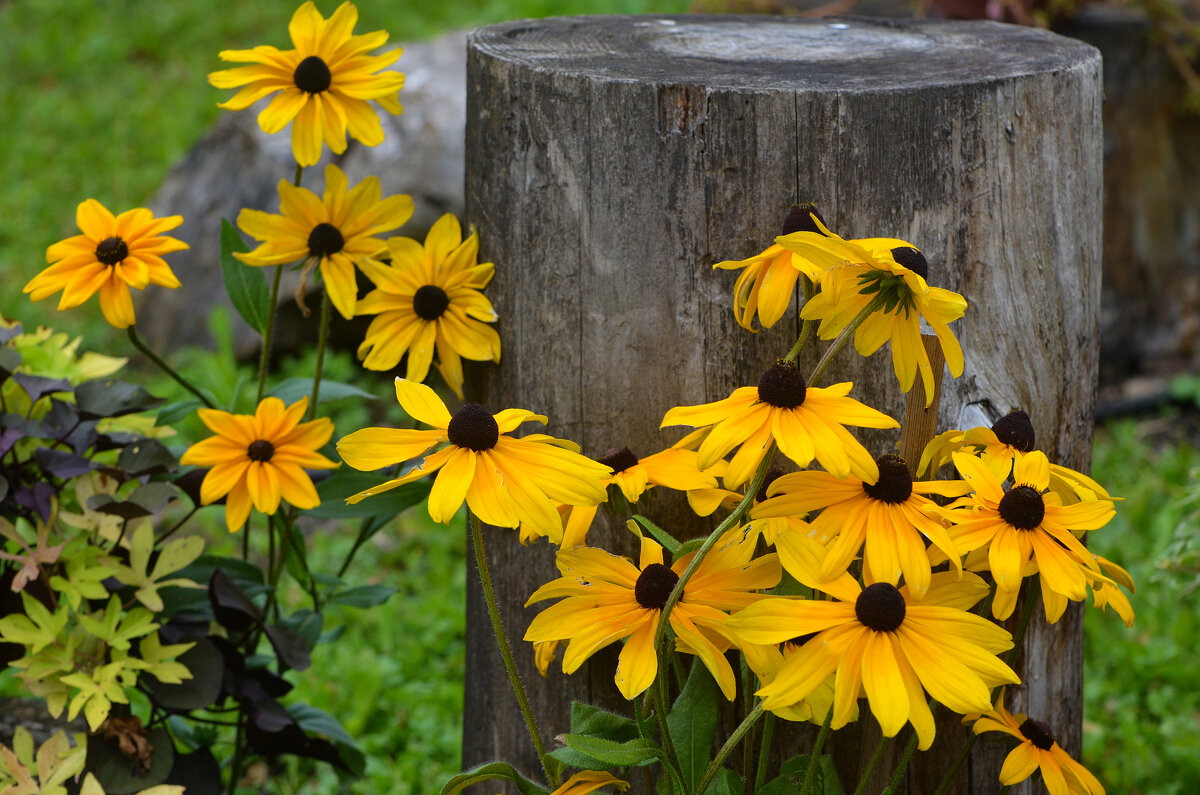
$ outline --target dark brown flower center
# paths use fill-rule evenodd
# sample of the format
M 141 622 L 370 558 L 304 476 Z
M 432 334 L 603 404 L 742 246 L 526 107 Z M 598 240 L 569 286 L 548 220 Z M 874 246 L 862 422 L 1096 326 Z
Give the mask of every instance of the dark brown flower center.
M 413 302 L 414 310 L 419 317 L 428 321 L 436 320 L 442 316 L 450 303 L 450 299 L 443 289 L 434 285 L 424 285 L 414 293 Z
M 98 261 L 108 266 L 113 266 L 123 261 L 128 255 L 128 249 L 126 243 L 119 237 L 114 236 L 105 239 L 98 244 L 95 250 L 95 255 Z
M 320 258 L 327 257 L 342 250 L 345 242 L 342 234 L 334 225 L 323 222 L 313 228 L 309 235 L 307 243 L 312 256 Z
M 679 577 L 671 568 L 659 563 L 653 563 L 643 569 L 636 582 L 634 592 L 636 601 L 644 608 L 661 610 L 665 605 L 667 600 L 678 581 Z
M 274 455 L 275 449 L 273 445 L 270 441 L 260 439 L 251 443 L 248 448 L 247 453 L 248 457 L 253 461 L 264 462 L 270 461 Z
M 917 274 L 927 281 L 928 279 L 928 263 L 924 255 L 917 249 L 910 247 L 898 247 L 891 250 L 892 257 L 898 264 Z
M 856 616 L 860 623 L 875 631 L 888 632 L 895 630 L 902 624 L 906 614 L 906 606 L 903 596 L 895 586 L 887 583 L 875 583 L 864 589 L 856 601 L 855 608 Z
M 498 440 L 499 432 L 496 420 L 484 407 L 476 403 L 466 403 L 454 415 L 449 422 L 447 432 L 450 443 L 456 446 L 478 452 L 493 448 Z
M 328 89 L 331 83 L 332 75 L 328 66 L 320 57 L 313 55 L 305 58 L 299 63 L 294 72 L 293 79 L 296 86 L 303 91 L 310 94 L 318 94 Z
M 813 204 L 806 203 L 798 206 L 794 206 L 783 223 L 781 235 L 787 235 L 801 231 L 818 233 L 824 235 L 820 228 L 813 220 L 812 215 L 823 225 L 828 226 L 821 215 Z
M 768 499 L 768 490 L 770 485 L 776 480 L 784 474 L 783 471 L 777 468 L 772 468 L 767 473 L 760 488 L 755 496 L 756 503 L 760 503 Z
M 998 512 L 1004 521 L 1016 528 L 1024 530 L 1030 530 L 1039 526 L 1044 518 L 1045 508 L 1042 496 L 1036 489 L 1026 485 L 1018 485 L 1008 491 L 1001 500 L 998 506 Z
M 1035 432 L 1028 414 L 1020 410 L 1016 410 L 997 421 L 991 428 L 1000 442 L 1023 452 L 1031 452 L 1035 446 Z
M 615 448 L 609 449 L 602 457 L 598 459 L 599 463 L 609 466 L 615 474 L 622 472 L 638 464 L 639 459 L 627 446 L 619 449 Z
M 1019 728 L 1020 733 L 1036 747 L 1041 750 L 1046 751 L 1050 750 L 1054 744 L 1055 740 L 1048 725 L 1043 722 L 1030 719 L 1026 719 Z
M 878 458 L 879 480 L 874 484 L 863 483 L 862 487 L 865 493 L 872 498 L 890 504 L 904 503 L 911 496 L 913 489 L 912 478 L 905 460 L 896 454 L 887 454 Z
M 759 400 L 776 407 L 789 409 L 798 407 L 805 401 L 807 389 L 806 380 L 795 363 L 780 361 L 768 369 L 760 379 L 758 386 Z

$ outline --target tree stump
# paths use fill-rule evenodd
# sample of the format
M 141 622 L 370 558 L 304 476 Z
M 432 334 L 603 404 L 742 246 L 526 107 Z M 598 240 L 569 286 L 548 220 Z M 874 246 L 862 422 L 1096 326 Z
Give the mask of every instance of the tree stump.
M 940 429 L 987 425 L 1012 409 L 1026 409 L 1051 460 L 1088 469 L 1096 376 L 1101 243 L 1101 59 L 1095 48 L 1042 31 L 983 22 L 706 16 L 568 18 L 510 22 L 478 30 L 468 39 L 467 214 L 481 235 L 481 258 L 497 263 L 490 294 L 501 316 L 504 358 L 472 395 L 493 409 L 521 406 L 550 416 L 549 433 L 573 439 L 592 457 L 626 445 L 643 456 L 667 446 L 682 435 L 657 430 L 667 409 L 719 399 L 757 379 L 794 341 L 800 325 L 794 309 L 773 328 L 752 335 L 736 325 L 731 308 L 734 274 L 710 269 L 714 262 L 754 255 L 771 243 L 791 205 L 811 200 L 842 237 L 893 236 L 914 242 L 930 260 L 930 283 L 963 293 L 971 307 L 955 329 L 966 354 L 966 373 L 943 384 Z M 519 547 L 515 531 L 488 528 L 486 535 L 503 616 L 547 742 L 566 729 L 572 699 L 627 708 L 613 686 L 615 647 L 570 676 L 539 677 L 523 634 L 535 611 L 521 608 L 530 592 L 555 576 L 552 547 Z M 464 766 L 504 758 L 533 776 L 540 772 L 495 648 L 478 588 L 468 595 Z M 1008 704 L 1050 722 L 1068 753 L 1081 750 L 1082 612 L 1077 604 L 1051 629 L 1036 614 L 1018 669 L 1025 683 Z M 887 353 L 867 360 L 844 354 L 824 382 L 854 381 L 854 397 L 899 418 L 905 410 Z M 917 755 L 903 792 L 929 793 L 967 734 L 955 716 L 942 716 L 934 749 Z M 960 777 L 956 792 L 994 792 L 1003 751 L 981 742 Z M 851 784 L 860 766 L 858 731 L 878 729 L 864 706 L 864 720 L 833 737 L 838 766 Z M 649 513 L 674 532 L 694 536 L 710 527 L 662 495 Z M 634 552 L 633 538 L 617 527 L 588 538 L 617 552 Z M 874 455 L 893 449 L 897 431 L 859 434 Z

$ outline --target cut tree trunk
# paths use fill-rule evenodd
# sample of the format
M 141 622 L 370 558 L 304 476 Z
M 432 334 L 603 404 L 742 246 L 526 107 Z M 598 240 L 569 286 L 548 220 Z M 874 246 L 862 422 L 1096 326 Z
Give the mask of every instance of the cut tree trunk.
M 930 261 L 930 283 L 963 293 L 971 307 L 955 329 L 966 353 L 966 372 L 942 383 L 940 429 L 989 425 L 1012 408 L 1030 412 L 1041 448 L 1057 463 L 1088 469 L 1098 356 L 1101 237 L 1101 58 L 1093 47 L 1041 31 L 983 22 L 685 16 L 569 18 L 504 23 L 476 31 L 468 41 L 467 214 L 481 235 L 481 258 L 497 263 L 490 294 L 501 316 L 504 363 L 487 371 L 472 397 L 494 409 L 520 406 L 549 415 L 549 433 L 576 440 L 588 456 L 625 446 L 644 456 L 674 443 L 683 430 L 657 430 L 667 409 L 725 398 L 735 387 L 756 384 L 763 370 L 790 348 L 800 326 L 794 308 L 775 327 L 752 335 L 736 325 L 731 308 L 734 273 L 711 269 L 714 262 L 751 256 L 771 244 L 792 204 L 814 201 L 833 230 L 844 237 L 897 236 L 921 248 Z M 536 610 L 521 607 L 531 591 L 556 576 L 552 546 L 520 547 L 515 531 L 487 528 L 485 538 L 506 625 L 547 742 L 567 729 L 571 700 L 628 711 L 613 685 L 616 646 L 596 656 L 573 676 L 538 677 L 524 632 Z M 540 771 L 494 646 L 478 588 L 468 595 L 464 766 L 503 758 L 532 776 Z M 1077 604 L 1052 628 L 1036 616 L 1008 705 L 1050 722 L 1067 752 L 1079 754 L 1081 738 L 1082 615 Z M 866 361 L 846 352 L 824 382 L 853 381 L 855 397 L 900 419 L 905 411 L 889 357 L 883 350 Z M 967 735 L 956 716 L 942 716 L 934 749 L 917 755 L 902 792 L 929 793 Z M 1004 750 L 980 742 L 954 792 L 993 792 Z M 679 536 L 698 536 L 713 525 L 690 515 L 678 495 L 657 494 L 646 512 Z M 844 782 L 856 779 L 863 732 L 878 728 L 863 703 L 862 720 L 831 738 Z M 612 522 L 589 535 L 589 543 L 627 554 L 635 552 L 634 537 Z M 876 456 L 894 449 L 898 431 L 858 434 Z M 798 754 L 806 730 L 791 734 Z

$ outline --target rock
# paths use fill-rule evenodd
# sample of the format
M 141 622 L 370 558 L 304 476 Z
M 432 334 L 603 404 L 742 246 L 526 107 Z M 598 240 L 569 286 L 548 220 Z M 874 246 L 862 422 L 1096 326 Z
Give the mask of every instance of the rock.
M 219 240 L 222 218 L 234 221 L 243 207 L 279 212 L 278 181 L 292 179 L 295 166 L 290 147 L 290 128 L 269 137 L 256 124 L 260 105 L 241 112 L 227 112 L 169 174 L 150 206 L 157 215 L 181 214 L 185 223 L 171 234 L 189 243 L 192 249 L 171 255 L 170 264 L 184 286 L 178 290 L 152 290 L 137 308 L 139 333 L 158 351 L 189 344 L 212 345 L 207 319 L 218 304 L 229 305 L 222 283 Z M 408 45 L 396 68 L 406 74 L 406 85 L 399 95 L 405 112 L 397 117 L 380 110 L 386 138 L 378 147 L 366 147 L 351 138 L 345 154 L 333 157 L 327 150 L 321 163 L 305 171 L 303 186 L 320 194 L 323 189 L 323 166 L 328 162 L 338 163 L 353 185 L 370 175 L 379 176 L 384 196 L 407 192 L 415 201 L 414 218 L 393 234 L 422 239 L 429 228 L 446 211 L 463 217 L 463 136 L 465 125 L 465 32 L 453 32 L 433 41 Z M 284 272 L 276 350 L 294 350 L 316 339 L 317 313 L 305 320 L 291 299 L 299 274 Z M 240 357 L 254 356 L 260 338 L 230 309 L 235 325 L 235 348 Z M 361 339 L 363 322 L 344 323 L 336 315 L 332 333 L 354 346 Z M 314 310 L 321 304 L 318 296 L 308 302 Z

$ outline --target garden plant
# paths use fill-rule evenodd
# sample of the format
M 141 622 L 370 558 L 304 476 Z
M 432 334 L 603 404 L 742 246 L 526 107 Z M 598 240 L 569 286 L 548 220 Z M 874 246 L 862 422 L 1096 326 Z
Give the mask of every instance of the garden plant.
M 403 82 L 386 32 L 356 33 L 358 11 L 345 2 L 326 18 L 308 1 L 290 19 L 291 47 L 222 51 L 231 66 L 208 75 L 232 112 L 259 105 L 263 131 L 290 134 L 296 170 L 280 178 L 278 213 L 246 209 L 222 231 L 224 283 L 237 313 L 262 337 L 253 412 L 243 413 L 150 349 L 138 335 L 132 290 L 189 289 L 170 269 L 170 254 L 188 246 L 170 235 L 184 220 L 138 208 L 114 212 L 92 197 L 76 206 L 78 234 L 48 246 L 47 263 L 23 288 L 35 302 L 55 297 L 64 312 L 97 298 L 103 317 L 190 396 L 168 404 L 119 376 L 124 360 L 79 351 L 65 334 L 0 323 L 0 657 L 53 717 L 81 718 L 87 729 L 37 743 L 23 730 L 0 753 L 0 793 L 234 793 L 253 764 L 292 755 L 328 765 L 348 779 L 363 773 L 365 755 L 337 718 L 288 695 L 339 631 L 325 627 L 330 606 L 376 609 L 393 589 L 346 580 L 351 560 L 402 511 L 423 504 L 433 522 L 448 523 L 466 503 L 475 558 L 497 643 L 542 768 L 529 772 L 497 760 L 450 778 L 443 793 L 499 779 L 527 795 L 626 789 L 635 776 L 663 793 L 862 793 L 886 744 L 912 724 L 890 779 L 895 788 L 913 754 L 935 743 L 934 714 L 944 709 L 1011 744 L 996 789 L 1039 775 L 1050 793 L 1104 793 L 1101 782 L 1059 747 L 1046 717 L 1009 712 L 1008 695 L 1022 684 L 1012 667 L 1034 609 L 1057 623 L 1070 602 L 1092 601 L 1132 625 L 1132 580 L 1120 565 L 1088 551 L 1082 540 L 1111 521 L 1117 500 L 1088 475 L 1058 465 L 1039 450 L 1029 415 L 1017 409 L 989 427 L 950 429 L 927 439 L 851 396 L 851 383 L 825 383 L 836 356 L 871 356 L 888 344 L 898 387 L 922 408 L 936 403 L 943 366 L 957 378 L 965 361 L 951 324 L 971 321 L 964 297 L 933 285 L 920 248 L 898 238 L 840 238 L 812 204 L 794 208 L 761 255 L 714 265 L 738 273 L 729 303 L 746 333 L 774 326 L 802 290 L 801 336 L 751 383 L 715 403 L 671 408 L 661 422 L 688 432 L 656 453 L 648 439 L 589 459 L 575 443 L 529 429 L 549 421 L 536 408 L 486 407 L 464 400 L 464 360 L 502 366 L 498 316 L 484 292 L 494 274 L 473 231 L 448 214 L 421 241 L 400 235 L 414 208 L 408 195 L 383 196 L 375 176 L 353 184 L 335 164 L 324 167 L 321 193 L 306 187 L 324 153 L 383 141 L 377 109 L 400 114 Z M 557 748 L 537 727 L 520 682 L 489 575 L 484 529 L 519 533 L 524 543 L 555 545 L 559 578 L 520 598 L 540 608 L 521 641 L 534 644 L 543 675 L 571 675 L 603 647 L 623 643 L 613 677 L 630 710 L 620 715 L 578 702 Z M 401 371 L 393 391 L 409 427 L 336 427 L 327 410 L 332 399 L 377 397 L 324 375 L 330 319 L 371 317 L 357 356 L 368 371 Z M 309 284 L 317 286 L 315 377 L 290 377 L 271 368 L 274 321 L 284 267 L 301 273 L 295 299 L 307 315 Z M 830 733 L 857 721 L 876 721 L 884 737 L 856 781 L 839 781 L 823 749 Z M 682 490 L 695 514 L 716 520 L 708 537 L 682 540 L 638 506 L 652 488 Z M 345 560 L 329 572 L 313 568 L 303 525 L 313 518 L 359 522 Z M 191 526 L 206 507 L 222 504 L 223 527 L 241 538 L 241 554 L 213 554 Z M 637 561 L 588 544 L 601 507 L 639 540 Z M 775 726 L 800 720 L 821 727 L 813 747 L 773 765 Z M 890 429 L 919 459 L 868 452 L 853 436 L 850 427 Z M 717 736 L 720 703 L 741 697 L 750 706 L 729 736 Z M 173 427 L 195 415 L 209 434 L 186 448 L 172 445 Z M 828 341 L 814 369 L 801 371 L 800 353 Z M 999 625 L 1020 610 L 1015 634 Z M 734 751 L 752 763 L 731 768 Z M 358 276 L 374 286 L 360 298 Z

